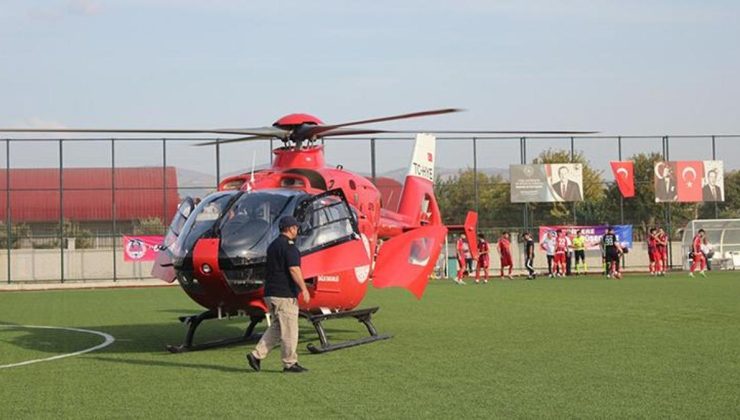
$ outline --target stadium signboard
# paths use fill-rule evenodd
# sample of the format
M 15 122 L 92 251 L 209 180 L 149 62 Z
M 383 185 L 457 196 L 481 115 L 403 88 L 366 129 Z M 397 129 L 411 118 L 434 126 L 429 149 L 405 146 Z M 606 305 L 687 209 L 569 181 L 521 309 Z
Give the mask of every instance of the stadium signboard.
M 708 160 L 706 161 L 659 161 L 654 164 L 654 180 L 655 202 L 713 202 L 724 201 L 724 174 L 722 161 Z
M 560 229 L 565 231 L 570 235 L 575 236 L 576 231 L 580 230 L 582 234 L 586 239 L 586 250 L 596 250 L 600 249 L 599 245 L 602 237 L 610 226 L 604 225 L 582 225 L 578 226 L 566 225 L 555 225 L 551 226 L 539 226 L 539 237 L 541 242 L 548 232 L 554 232 Z M 621 246 L 625 248 L 633 248 L 633 225 L 611 225 L 615 233 Z
M 583 181 L 582 176 L 583 169 L 582 164 L 574 163 L 559 164 L 552 164 L 510 165 L 510 178 L 511 182 L 510 197 L 512 203 L 537 202 L 566 202 L 583 201 Z

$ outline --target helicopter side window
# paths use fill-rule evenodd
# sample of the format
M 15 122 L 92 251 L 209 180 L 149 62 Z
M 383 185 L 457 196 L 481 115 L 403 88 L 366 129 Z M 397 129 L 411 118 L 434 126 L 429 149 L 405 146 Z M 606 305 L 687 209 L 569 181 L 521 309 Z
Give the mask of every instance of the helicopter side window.
M 195 206 L 193 199 L 190 197 L 186 197 L 178 206 L 177 210 L 170 224 L 166 235 L 163 244 L 165 248 L 174 244 L 180 234 L 183 227 Z
M 302 253 L 308 253 L 351 240 L 358 236 L 355 217 L 344 197 L 340 190 L 333 190 L 303 202 L 296 211 L 297 218 L 302 225 L 297 240 L 297 246 Z

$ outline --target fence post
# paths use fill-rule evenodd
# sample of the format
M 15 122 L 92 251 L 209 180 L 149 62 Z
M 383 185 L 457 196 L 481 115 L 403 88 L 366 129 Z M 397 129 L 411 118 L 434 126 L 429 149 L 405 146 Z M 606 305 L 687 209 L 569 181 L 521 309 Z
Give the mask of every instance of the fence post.
M 712 160 L 716 160 L 716 142 L 715 135 L 711 135 L 712 145 Z M 718 202 L 714 200 L 714 207 L 715 219 L 719 219 L 719 209 Z M 722 175 L 724 180 L 724 173 Z M 726 188 L 725 191 L 726 193 Z M 723 171 L 724 172 L 724 168 Z
M 220 183 L 220 138 L 216 138 L 215 158 L 216 162 L 215 161 L 216 167 L 216 189 Z
M 575 155 L 574 150 L 574 137 L 570 136 L 570 163 L 574 162 Z M 577 211 L 576 205 L 577 207 L 577 203 L 575 200 L 572 204 L 573 216 L 573 225 L 577 225 Z M 585 196 L 585 192 L 584 190 L 584 194 Z M 582 199 L 584 198 L 583 196 Z
M 624 225 L 624 200 L 623 196 L 620 190 L 620 224 Z M 618 135 L 618 158 L 621 163 L 622 160 L 622 137 Z M 633 176 L 633 181 L 632 179 L 633 184 L 635 183 L 634 178 Z
M 64 211 L 63 204 L 64 206 L 63 169 L 63 143 L 62 139 L 58 139 L 59 165 L 59 203 L 60 207 L 59 212 L 59 224 L 60 256 L 60 269 L 61 267 L 60 277 L 61 283 L 64 283 L 64 271 L 65 267 L 64 260 Z
M 10 140 L 6 138 L 6 211 L 6 229 L 7 261 L 7 283 L 11 284 L 11 243 L 12 235 L 11 224 L 10 187 Z
M 112 224 L 113 264 L 113 281 L 117 282 L 117 252 L 116 248 L 117 238 L 117 227 L 116 200 L 115 161 L 115 139 L 111 138 L 111 185 L 112 193 L 111 197 L 112 199 Z
M 370 141 L 370 148 L 371 156 L 370 154 L 371 162 L 371 173 L 372 183 L 376 185 L 376 149 L 375 138 L 371 138 Z
M 473 137 L 472 141 L 473 141 L 473 154 L 474 184 L 474 208 L 477 214 L 479 211 L 479 197 L 477 165 L 477 138 Z
M 162 163 L 163 175 L 162 179 L 163 183 L 162 187 L 163 193 L 163 219 L 163 224 L 166 223 L 167 217 L 167 148 L 166 143 L 167 141 L 164 137 L 162 140 Z
M 524 137 L 520 137 L 520 164 L 526 164 L 526 142 Z M 522 219 L 524 231 L 525 230 L 529 229 L 528 212 L 528 204 L 529 203 L 525 202 L 522 204 L 523 208 L 523 214 Z M 512 187 L 511 180 L 510 178 L 510 192 Z

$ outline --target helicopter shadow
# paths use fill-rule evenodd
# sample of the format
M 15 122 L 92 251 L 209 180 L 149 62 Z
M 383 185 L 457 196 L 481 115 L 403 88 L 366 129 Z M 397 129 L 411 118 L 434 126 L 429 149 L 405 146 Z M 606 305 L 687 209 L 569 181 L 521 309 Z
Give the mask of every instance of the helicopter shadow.
M 184 324 L 176 321 L 163 323 L 75 326 L 71 327 L 103 332 L 116 338 L 114 343 L 96 352 L 96 354 L 118 355 L 123 354 L 148 354 L 170 355 L 166 348 L 169 344 L 178 345 L 184 341 L 187 328 Z M 211 320 L 202 323 L 195 334 L 194 345 L 198 344 L 243 336 L 247 322 L 243 319 L 226 321 Z M 51 335 L 48 330 L 38 329 L 25 329 L 23 333 L 3 341 L 7 344 L 52 356 L 59 353 L 49 342 Z M 299 322 L 299 352 L 307 352 L 305 344 L 319 341 L 314 328 L 309 324 Z M 221 347 L 249 346 L 255 344 L 267 326 L 264 322 L 259 324 L 255 330 L 257 336 L 249 340 L 231 344 Z M 359 330 L 335 328 L 325 328 L 328 335 L 359 332 Z M 85 348 L 89 343 L 97 344 L 101 339 L 81 338 L 80 350 Z M 218 351 L 218 347 L 197 351 Z M 53 334 L 58 337 L 58 331 Z

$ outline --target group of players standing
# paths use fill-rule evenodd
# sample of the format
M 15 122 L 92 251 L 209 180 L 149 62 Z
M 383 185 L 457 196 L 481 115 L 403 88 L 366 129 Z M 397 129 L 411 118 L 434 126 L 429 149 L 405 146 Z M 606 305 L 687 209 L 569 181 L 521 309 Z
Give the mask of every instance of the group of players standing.
M 461 234 L 456 245 L 456 252 L 458 263 L 458 271 L 455 281 L 459 284 L 465 284 L 462 277 L 472 274 L 473 266 L 473 258 L 465 234 Z M 513 260 L 511 252 L 511 240 L 509 232 L 503 232 L 496 245 L 496 249 L 500 259 L 500 277 L 505 278 L 512 279 Z M 483 282 L 487 283 L 489 278 L 490 258 L 490 247 L 483 234 L 479 232 L 477 243 L 478 257 L 475 266 L 475 283 L 480 283 L 481 270 L 483 273 Z M 509 270 L 505 276 L 505 269 Z
M 585 260 L 586 238 L 582 235 L 580 229 L 573 238 L 567 234 L 565 230 L 560 229 L 555 232 L 548 232 L 540 246 L 547 253 L 549 277 L 564 277 L 569 271 L 568 267 L 571 253 L 575 254 L 575 265 L 578 272 L 582 269 L 584 275 L 587 270 Z M 607 277 L 621 278 L 620 257 L 624 252 L 611 226 L 602 237 L 600 243 Z M 473 273 L 473 259 L 465 234 L 461 234 L 456 244 L 456 252 L 458 263 L 458 270 L 455 282 L 459 284 L 465 284 L 462 278 Z M 513 260 L 511 252 L 511 238 L 509 232 L 503 232 L 496 245 L 496 249 L 500 259 L 500 277 L 512 279 Z M 488 283 L 490 263 L 490 247 L 483 234 L 479 232 L 477 242 L 478 258 L 475 262 L 475 282 L 480 283 L 480 275 L 482 270 L 484 283 Z M 533 235 L 529 232 L 524 232 L 522 236 L 525 254 L 525 267 L 528 273 L 527 279 L 533 279 L 537 276 L 534 268 L 535 246 Z
M 668 264 L 668 240 L 667 235 L 662 228 L 651 228 L 647 239 L 649 262 L 649 271 L 652 276 L 664 276 L 666 272 L 666 267 Z

